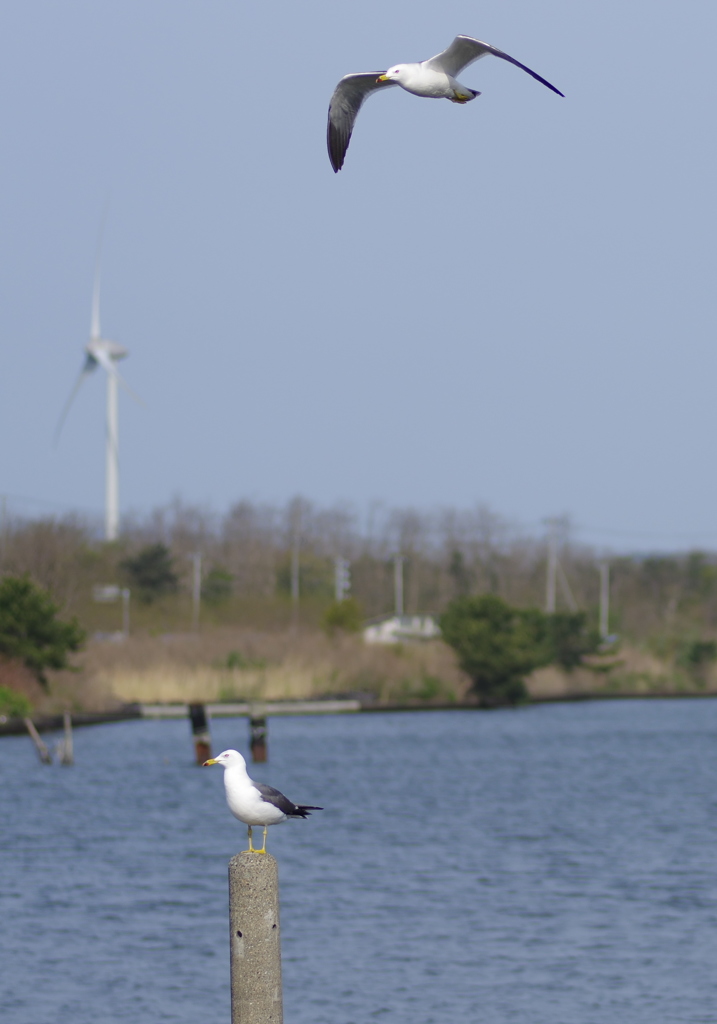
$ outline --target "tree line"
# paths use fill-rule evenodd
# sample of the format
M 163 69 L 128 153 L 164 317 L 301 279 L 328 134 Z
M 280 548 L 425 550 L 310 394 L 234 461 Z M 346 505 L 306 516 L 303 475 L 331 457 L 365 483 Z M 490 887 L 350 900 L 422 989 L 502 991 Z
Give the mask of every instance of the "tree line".
M 334 600 L 334 559 L 349 561 L 352 596 L 366 619 L 394 611 L 394 557 L 403 559 L 403 602 L 406 613 L 442 613 L 455 598 L 491 594 L 518 608 L 545 608 L 548 549 L 546 536 L 529 535 L 489 509 L 421 511 L 375 505 L 361 515 L 348 506 L 321 507 L 298 497 L 281 506 L 240 501 L 223 516 L 177 501 L 142 517 L 127 518 L 119 542 L 104 544 L 95 524 L 77 515 L 32 519 L 6 516 L 0 531 L 0 575 L 28 576 L 45 587 L 65 612 L 90 619 L 92 587 L 102 584 L 132 585 L 134 598 L 162 603 L 167 616 L 190 599 L 195 554 L 201 554 L 203 614 L 211 621 L 229 622 L 239 614 L 251 622 L 253 607 L 275 608 L 276 614 L 265 621 L 278 626 L 289 621 L 292 592 L 298 583 L 299 606 L 309 622 Z M 635 640 L 691 634 L 706 641 L 717 635 L 717 558 L 713 553 L 696 551 L 685 554 L 640 556 L 619 553 L 610 558 L 610 631 Z M 591 628 L 597 625 L 599 590 L 598 557 L 589 547 L 575 543 L 565 529 L 557 545 L 562 585 L 557 588 L 557 611 L 584 613 Z

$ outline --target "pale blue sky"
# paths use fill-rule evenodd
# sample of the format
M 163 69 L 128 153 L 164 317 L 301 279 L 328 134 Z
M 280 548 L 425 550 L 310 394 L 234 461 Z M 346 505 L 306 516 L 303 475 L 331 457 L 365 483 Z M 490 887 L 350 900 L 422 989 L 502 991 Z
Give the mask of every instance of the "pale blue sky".
M 300 492 L 315 502 L 466 507 L 481 501 L 518 523 L 537 524 L 546 514 L 569 513 L 585 540 L 621 548 L 717 546 L 715 290 L 715 132 L 717 7 L 707 2 L 545 0 L 301 2 L 36 0 L 0 12 L 1 267 L 0 493 L 48 501 L 26 511 L 103 508 L 104 382 L 99 373 L 83 387 L 55 451 L 54 426 L 79 368 L 88 332 L 95 247 L 103 206 L 111 196 L 103 259 L 102 333 L 130 348 L 122 370 L 147 407 L 120 398 L 122 509 L 144 511 L 177 495 L 221 511 L 242 497 L 276 502 Z M 325 149 L 326 108 L 340 76 L 431 56 L 460 32 L 484 38 L 536 70 L 567 94 L 562 100 L 509 64 L 486 57 L 460 76 L 484 95 L 465 107 L 416 99 L 397 89 L 371 100 L 360 115 L 343 172 L 333 175 Z

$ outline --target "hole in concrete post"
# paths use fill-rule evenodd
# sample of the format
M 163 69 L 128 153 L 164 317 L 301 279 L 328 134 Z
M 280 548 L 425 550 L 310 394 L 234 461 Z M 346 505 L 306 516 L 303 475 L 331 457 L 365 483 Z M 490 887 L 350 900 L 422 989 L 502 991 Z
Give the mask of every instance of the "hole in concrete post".
M 241 938 L 242 936 L 242 932 L 239 930 L 237 930 L 236 935 L 237 937 Z

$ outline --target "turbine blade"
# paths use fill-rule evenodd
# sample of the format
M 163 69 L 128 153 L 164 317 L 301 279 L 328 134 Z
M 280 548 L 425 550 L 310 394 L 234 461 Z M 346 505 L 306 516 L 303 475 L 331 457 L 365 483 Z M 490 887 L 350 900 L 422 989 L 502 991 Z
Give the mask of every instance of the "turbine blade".
M 98 252 L 95 269 L 92 302 L 91 325 L 91 332 L 90 336 L 92 340 L 101 338 L 100 317 L 100 253 Z
M 97 363 L 92 357 L 88 355 L 80 373 L 72 389 L 63 409 L 54 434 L 54 445 L 57 446 L 60 435 L 71 406 L 84 380 L 96 367 Z
M 116 370 L 116 375 L 119 383 L 128 394 L 137 404 L 143 408 L 146 408 L 144 401 L 137 395 L 120 374 Z
M 109 205 L 109 197 L 103 210 L 98 238 L 94 277 L 91 322 L 91 339 L 99 339 L 101 336 L 100 317 L 100 289 L 101 267 L 101 259 L 104 231 L 108 213 Z

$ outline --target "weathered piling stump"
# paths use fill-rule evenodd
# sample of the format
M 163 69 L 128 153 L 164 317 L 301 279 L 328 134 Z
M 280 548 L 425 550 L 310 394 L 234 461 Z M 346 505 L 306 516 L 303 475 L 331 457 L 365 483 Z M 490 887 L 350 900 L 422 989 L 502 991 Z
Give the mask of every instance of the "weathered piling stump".
M 205 705 L 198 703 L 188 705 L 189 715 L 191 723 L 195 752 L 196 764 L 202 766 L 211 756 L 211 741 Z
M 279 908 L 278 863 L 272 855 L 243 852 L 233 857 L 229 864 L 230 951 L 232 1024 L 283 1024 Z
M 268 732 L 266 714 L 264 706 L 260 705 L 250 705 L 249 716 L 249 731 L 250 733 L 249 742 L 253 763 L 263 763 L 267 761 L 267 736 Z
M 70 711 L 65 711 L 63 717 L 64 733 L 64 737 L 58 752 L 60 764 L 66 766 L 72 766 L 74 762 L 73 740 L 71 716 Z
M 29 717 L 25 717 L 24 720 L 25 725 L 30 735 L 41 762 L 48 765 L 52 763 L 52 758 L 48 748 L 41 738 L 33 722 Z

